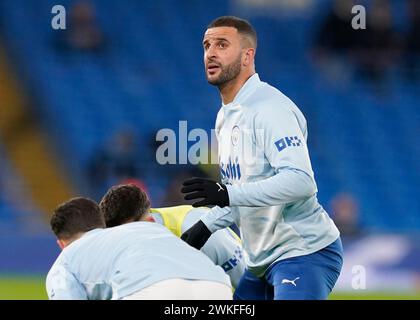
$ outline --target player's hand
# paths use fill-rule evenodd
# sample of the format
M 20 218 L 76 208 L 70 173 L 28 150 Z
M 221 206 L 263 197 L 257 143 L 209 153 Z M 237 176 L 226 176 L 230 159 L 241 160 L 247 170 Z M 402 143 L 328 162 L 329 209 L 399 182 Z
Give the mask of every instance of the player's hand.
M 221 183 L 209 179 L 201 178 L 193 178 L 183 182 L 183 187 L 180 191 L 185 194 L 184 199 L 187 200 L 192 200 L 196 199 L 203 198 L 203 200 L 194 202 L 192 207 L 197 207 L 209 205 L 216 205 L 220 207 L 229 206 L 229 198 L 227 189 L 225 185 Z
M 196 223 L 189 229 L 182 234 L 181 239 L 187 243 L 191 246 L 199 250 L 202 248 L 212 234 L 210 231 L 206 226 L 200 219 L 197 223 Z

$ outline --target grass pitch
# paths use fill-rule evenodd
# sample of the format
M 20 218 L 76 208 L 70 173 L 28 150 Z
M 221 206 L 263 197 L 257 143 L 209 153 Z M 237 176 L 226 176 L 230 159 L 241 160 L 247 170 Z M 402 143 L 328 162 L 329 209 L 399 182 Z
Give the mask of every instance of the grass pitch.
M 47 294 L 45 288 L 45 278 L 38 276 L 11 276 L 9 277 L 0 277 L 0 300 L 44 300 L 48 299 Z
M 0 300 L 44 300 L 48 299 L 45 288 L 45 277 L 39 276 L 0 276 Z M 401 293 L 379 292 L 335 292 L 330 296 L 330 300 L 420 300 L 420 292 L 414 293 Z

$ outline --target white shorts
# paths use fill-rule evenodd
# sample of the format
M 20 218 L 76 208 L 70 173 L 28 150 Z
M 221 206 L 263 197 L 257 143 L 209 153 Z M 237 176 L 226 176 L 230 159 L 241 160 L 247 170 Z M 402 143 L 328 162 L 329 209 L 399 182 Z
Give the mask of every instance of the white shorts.
M 131 295 L 124 297 L 123 300 L 232 300 L 232 288 L 224 284 L 218 282 L 197 280 L 192 280 L 180 279 L 170 279 L 158 282 Z

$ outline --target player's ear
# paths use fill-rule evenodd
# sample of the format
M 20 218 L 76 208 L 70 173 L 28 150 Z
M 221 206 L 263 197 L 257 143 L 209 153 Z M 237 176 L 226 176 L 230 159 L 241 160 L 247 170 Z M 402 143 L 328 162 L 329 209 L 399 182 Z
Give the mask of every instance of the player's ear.
M 247 48 L 245 53 L 244 60 L 244 66 L 247 66 L 253 63 L 254 58 L 255 54 L 255 49 L 253 48 Z
M 57 243 L 61 250 L 63 250 L 65 248 L 65 244 L 64 241 L 63 241 L 59 239 L 57 239 Z

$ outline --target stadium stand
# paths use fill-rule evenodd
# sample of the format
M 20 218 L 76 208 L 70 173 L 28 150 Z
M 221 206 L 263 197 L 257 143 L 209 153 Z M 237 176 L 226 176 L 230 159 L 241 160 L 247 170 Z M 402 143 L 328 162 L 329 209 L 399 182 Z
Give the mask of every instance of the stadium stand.
M 26 233 L 29 234 L 44 234 L 47 229 L 41 214 L 29 205 L 32 203 L 31 197 L 25 190 L 24 182 L 16 173 L 12 165 L 8 160 L 4 153 L 2 146 L 0 144 L 0 162 L 2 166 L 2 170 L 0 170 L 0 232 L 2 236 L 9 235 L 13 235 L 18 236 Z
M 219 105 L 218 93 L 206 83 L 203 74 L 201 40 L 206 24 L 217 16 L 231 13 L 229 1 L 215 0 L 210 7 L 205 1 L 127 1 L 123 4 L 109 0 L 91 1 L 95 5 L 98 22 L 105 37 L 105 46 L 96 52 L 56 49 L 55 40 L 61 31 L 50 28 L 51 8 L 55 3 L 49 0 L 30 1 L 17 0 L 0 2 L 0 11 L 6 45 L 29 91 L 37 102 L 37 117 L 54 138 L 60 159 L 74 178 L 79 190 L 86 190 L 86 168 L 97 150 L 108 142 L 118 132 L 129 126 L 142 141 L 149 141 L 160 128 L 178 128 L 178 120 L 189 120 L 189 130 L 196 127 L 210 130 L 213 125 L 215 112 Z M 257 58 L 257 68 L 262 78 L 276 86 L 295 101 L 306 115 L 309 123 L 309 144 L 320 192 L 318 197 L 326 207 L 337 192 L 344 191 L 351 193 L 359 200 L 361 210 L 360 222 L 364 229 L 382 231 L 414 231 L 420 227 L 420 165 L 418 84 L 406 84 L 398 73 L 391 74 L 388 95 L 384 98 L 375 96 L 363 80 L 354 75 L 345 86 L 336 85 L 328 81 L 311 62 L 308 56 L 315 34 L 314 27 L 319 25 L 329 1 L 322 1 L 309 11 L 310 15 L 273 16 L 269 17 L 253 16 L 248 17 L 259 33 L 260 41 Z M 153 149 L 146 148 L 137 164 L 152 197 L 157 205 L 170 181 L 170 174 L 155 164 Z M 71 8 L 71 1 L 61 1 L 66 8 Z M 404 17 L 398 17 L 398 24 L 403 25 Z

